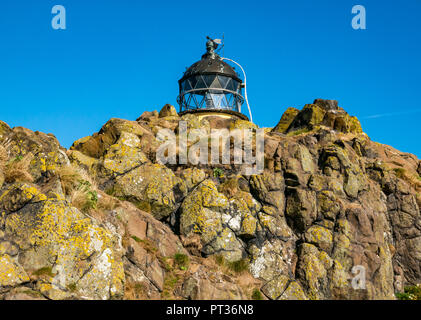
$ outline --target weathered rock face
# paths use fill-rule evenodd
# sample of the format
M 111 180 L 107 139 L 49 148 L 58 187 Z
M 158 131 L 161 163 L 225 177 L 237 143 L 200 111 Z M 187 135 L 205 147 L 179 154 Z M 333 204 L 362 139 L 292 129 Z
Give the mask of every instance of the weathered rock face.
M 319 128 L 323 126 L 331 128 L 339 132 L 348 133 L 362 133 L 361 125 L 357 118 L 349 116 L 342 108 L 338 107 L 338 102 L 334 100 L 330 100 L 316 99 L 313 103 L 307 105 L 300 111 L 294 108 L 289 108 L 281 119 L 277 126 L 273 130 L 274 132 L 294 134 L 298 134 L 303 132 L 307 132 Z
M 284 113 L 281 118 L 279 122 L 273 130 L 274 132 L 285 133 L 295 118 L 300 112 L 301 111 L 295 108 L 288 108 Z
M 2 273 L 0 288 L 11 288 L 21 284 L 30 284 L 46 297 L 53 299 L 61 299 L 75 297 L 90 299 L 106 299 L 122 296 L 124 287 L 124 273 L 121 258 L 121 244 L 111 232 L 99 226 L 89 217 L 84 215 L 75 208 L 69 206 L 62 195 L 51 192 L 46 195 L 35 187 L 28 184 L 16 183 L 4 189 L 0 200 L 2 215 L 0 224 L 2 227 L 0 245 L 2 253 Z
M 244 120 L 213 118 L 202 119 L 193 114 L 179 116 L 173 106 L 167 105 L 159 112 L 146 112 L 136 121 L 110 119 L 97 134 L 76 141 L 67 152 L 53 136 L 0 124 L 0 299 L 114 299 L 250 299 L 254 290 L 260 290 L 266 299 L 390 299 L 406 285 L 421 283 L 421 162 L 416 157 L 371 141 L 362 131 L 359 121 L 349 115 L 333 100 L 317 99 L 300 110 L 289 107 L 275 128 L 265 130 L 265 168 L 261 174 L 246 176 L 241 164 L 225 163 L 220 165 L 194 164 L 189 160 L 186 164 L 159 164 L 155 155 L 165 141 L 159 133 L 162 128 L 178 137 L 182 134 L 181 119 L 188 135 L 200 129 L 205 140 L 212 140 L 211 130 L 217 128 L 258 130 L 257 126 Z M 187 141 L 187 149 L 193 148 L 198 136 Z M 181 147 L 177 146 L 174 153 L 180 158 Z
M 121 245 L 111 232 L 101 227 L 90 217 L 85 215 L 68 203 L 60 187 L 52 181 L 59 167 L 69 165 L 69 159 L 54 137 L 22 128 L 15 128 L 6 131 L 2 136 L 2 145 L 3 155 L 1 168 L 6 178 L 0 196 L 0 292 L 7 292 L 18 286 L 24 286 L 36 295 L 52 299 L 62 299 L 74 297 L 88 299 L 105 299 L 121 297 L 124 291 L 124 272 L 120 254 Z M 12 298 L 23 294 L 18 289 L 15 294 L 7 293 L 6 298 Z

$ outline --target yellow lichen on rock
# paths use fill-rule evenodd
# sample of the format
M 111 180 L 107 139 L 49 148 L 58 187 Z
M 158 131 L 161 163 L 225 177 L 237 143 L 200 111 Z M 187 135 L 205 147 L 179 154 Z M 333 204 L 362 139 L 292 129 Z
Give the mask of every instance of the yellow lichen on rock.
M 54 260 L 54 277 L 45 279 L 40 287 L 41 292 L 53 299 L 62 299 L 70 295 L 64 288 L 71 283 L 81 281 L 81 277 L 90 277 L 96 284 L 96 288 L 82 294 L 87 297 L 93 299 L 110 297 L 109 289 L 113 286 L 115 295 L 121 294 L 124 281 L 121 257 L 118 251 L 118 240 L 113 237 L 110 232 L 96 225 L 91 218 L 82 214 L 75 208 L 70 207 L 65 200 L 49 199 L 34 187 L 22 185 L 19 190 L 26 200 L 25 205 L 16 212 L 8 214 L 5 218 L 5 237 L 14 238 L 22 253 L 22 267 L 32 272 L 35 265 L 42 268 L 50 268 Z M 91 262 L 83 268 L 79 268 L 88 257 Z M 8 195 L 2 195 L 3 199 Z M 102 292 L 100 296 L 97 292 Z
M 24 282 L 28 282 L 29 278 L 24 269 L 8 255 L 0 255 L 0 288 L 2 287 L 15 286 L 20 284 Z
M 138 147 L 140 143 L 139 138 L 135 135 L 129 133 L 123 132 L 116 144 L 112 145 L 104 156 L 103 159 L 103 167 L 108 171 L 110 177 L 123 174 L 140 165 L 149 161 L 148 159 Z
M 282 133 L 286 133 L 289 127 L 293 121 L 295 117 L 299 114 L 300 111 L 298 109 L 290 107 L 284 113 L 281 118 L 279 122 L 272 131 Z
M 326 228 L 319 226 L 316 225 L 309 228 L 306 232 L 304 236 L 306 242 L 310 243 L 315 245 L 321 249 L 329 252 L 331 250 L 333 243 L 333 236 L 331 231 Z
M 258 126 L 250 121 L 238 119 L 233 122 L 230 127 L 230 130 L 241 129 L 247 129 L 254 130 L 258 129 Z
M 161 219 L 167 217 L 175 210 L 176 206 L 175 199 L 176 195 L 174 189 L 178 184 L 181 193 L 186 190 L 181 179 L 177 178 L 171 170 L 160 164 L 153 164 L 148 162 L 134 169 L 124 175 L 116 177 L 116 182 L 113 187 L 113 195 L 122 198 L 127 199 L 137 204 L 144 204 L 141 209 L 145 208 L 145 203 L 149 207 L 151 212 L 157 219 Z

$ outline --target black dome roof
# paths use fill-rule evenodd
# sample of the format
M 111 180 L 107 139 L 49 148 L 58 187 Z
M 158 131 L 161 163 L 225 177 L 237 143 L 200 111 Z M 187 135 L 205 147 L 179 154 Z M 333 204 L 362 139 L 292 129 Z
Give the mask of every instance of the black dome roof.
M 181 83 L 187 78 L 200 74 L 214 74 L 226 76 L 232 78 L 241 83 L 243 82 L 239 77 L 234 68 L 222 60 L 220 56 L 213 51 L 213 47 L 208 47 L 208 51 L 203 55 L 201 60 L 195 63 L 186 70 L 183 76 L 179 81 Z

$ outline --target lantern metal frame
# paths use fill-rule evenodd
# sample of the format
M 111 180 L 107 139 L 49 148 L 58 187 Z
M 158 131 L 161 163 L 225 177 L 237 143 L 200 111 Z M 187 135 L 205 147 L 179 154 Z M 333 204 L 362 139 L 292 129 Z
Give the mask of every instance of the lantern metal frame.
M 229 78 L 228 81 L 236 81 L 237 90 L 232 90 L 225 88 L 210 87 L 202 77 L 202 82 L 206 85 L 199 88 L 194 88 L 187 90 L 183 90 L 183 85 L 184 81 L 187 81 L 191 78 L 187 78 L 180 82 L 180 94 L 177 98 L 177 101 L 180 106 L 180 112 L 195 110 L 229 110 L 239 112 L 241 112 L 241 106 L 244 102 L 244 98 L 241 93 L 242 84 L 235 79 L 219 74 L 214 77 L 219 80 L 219 76 Z M 217 94 L 218 99 L 220 98 L 219 104 L 215 99 Z M 201 75 L 196 75 L 195 78 L 203 76 Z M 212 105 L 207 102 L 211 99 Z
M 187 69 L 183 76 L 179 81 L 179 94 L 177 101 L 180 107 L 180 113 L 199 111 L 212 111 L 234 113 L 241 113 L 241 107 L 245 100 L 242 94 L 243 82 L 235 71 L 233 67 L 226 63 L 215 51 L 218 45 L 216 42 L 208 37 L 207 47 L 207 51 L 200 60 Z

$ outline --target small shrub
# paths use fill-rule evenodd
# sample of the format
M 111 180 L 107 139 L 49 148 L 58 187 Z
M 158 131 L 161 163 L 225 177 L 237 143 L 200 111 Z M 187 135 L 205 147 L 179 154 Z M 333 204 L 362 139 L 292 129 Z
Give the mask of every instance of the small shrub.
M 251 295 L 252 300 L 263 300 L 263 298 L 262 294 L 259 289 L 255 288 L 252 293 L 252 297 Z
M 97 191 L 93 190 L 94 191 L 88 191 L 87 193 L 87 197 L 86 208 L 89 209 L 96 209 L 98 201 L 98 196 Z
M 405 293 L 395 293 L 395 295 L 398 300 L 412 300 L 414 299 L 410 299 L 410 298 L 409 294 Z
M 188 268 L 189 264 L 189 258 L 187 255 L 179 253 L 177 253 L 176 255 L 175 253 L 174 259 L 175 263 L 181 268 L 179 269 L 185 270 Z
M 213 177 L 218 178 L 223 176 L 224 175 L 224 171 L 220 168 L 214 168 L 213 171 Z
M 78 188 L 79 190 L 88 191 L 91 189 L 92 185 L 92 183 L 90 181 L 82 179 L 81 179 L 77 182 L 79 182 Z
M 421 300 L 421 285 L 416 285 L 414 286 L 408 286 L 404 288 L 404 292 L 402 293 L 396 293 L 396 295 L 397 299 L 402 300 Z

